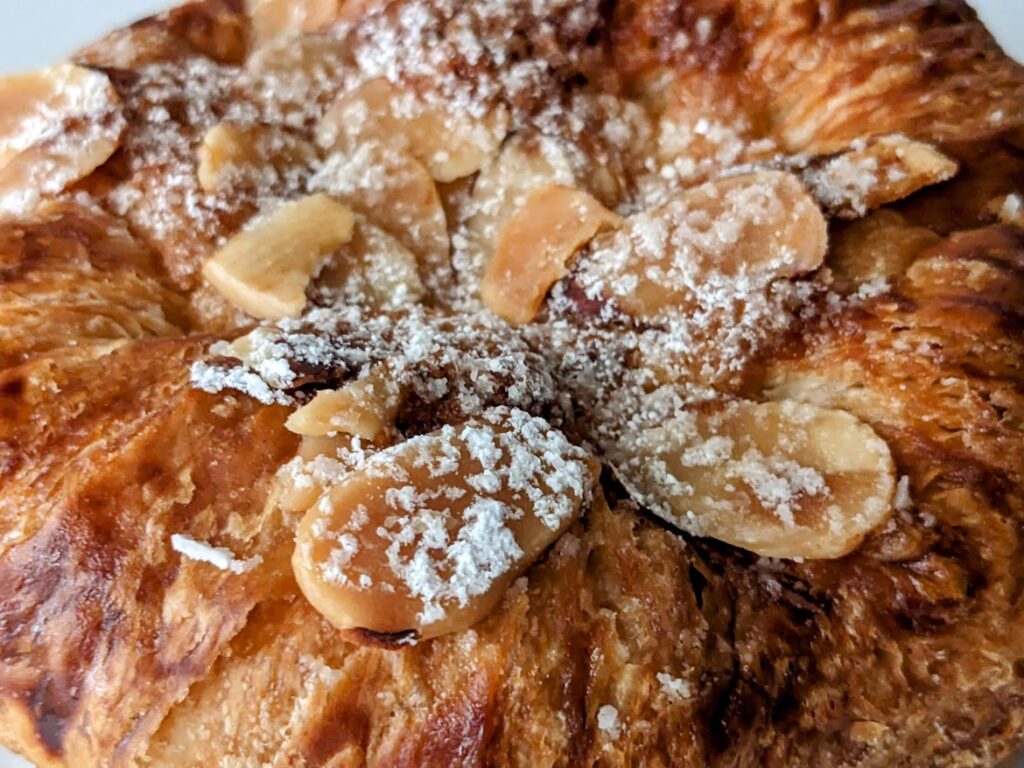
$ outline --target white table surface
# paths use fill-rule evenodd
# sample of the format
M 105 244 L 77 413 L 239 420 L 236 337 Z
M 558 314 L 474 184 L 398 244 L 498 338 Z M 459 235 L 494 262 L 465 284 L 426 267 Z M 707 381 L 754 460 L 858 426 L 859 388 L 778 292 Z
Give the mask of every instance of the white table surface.
M 37 68 L 59 59 L 74 49 L 97 39 L 108 30 L 174 4 L 171 0 L 0 0 L 0 75 Z M 1008 53 L 1024 62 L 1024 0 L 970 0 Z M 0 768 L 29 768 L 28 764 L 0 748 Z M 1024 756 L 1015 763 L 1016 768 L 1024 768 Z

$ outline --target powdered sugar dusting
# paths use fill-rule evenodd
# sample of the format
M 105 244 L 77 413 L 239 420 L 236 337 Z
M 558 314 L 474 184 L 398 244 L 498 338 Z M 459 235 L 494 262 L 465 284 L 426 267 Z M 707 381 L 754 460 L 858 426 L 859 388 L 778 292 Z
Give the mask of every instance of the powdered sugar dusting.
M 520 564 L 525 554 L 516 533 L 529 515 L 553 533 L 565 527 L 587 500 L 594 478 L 585 453 L 543 420 L 518 409 L 503 407 L 484 411 L 479 417 L 457 426 L 447 425 L 434 432 L 418 436 L 364 458 L 352 471 L 359 483 L 381 483 L 386 490 L 371 492 L 373 510 L 356 509 L 340 529 L 328 529 L 326 516 L 318 519 L 312 532 L 314 542 L 330 542 L 331 550 L 318 568 L 325 582 L 361 588 L 399 589 L 420 601 L 419 624 L 427 626 L 445 619 L 451 609 L 463 608 Z M 377 559 L 360 559 L 362 549 L 383 554 L 388 572 L 385 576 L 367 569 L 379 566 Z M 348 491 L 343 478 L 333 493 L 342 495 Z M 325 496 L 323 513 L 330 515 L 332 502 Z
M 258 556 L 244 560 L 237 560 L 230 550 L 220 547 L 213 547 L 208 544 L 180 534 L 172 534 L 171 541 L 173 550 L 180 553 L 191 560 L 210 564 L 217 568 L 237 574 L 242 574 L 252 570 L 262 562 L 262 558 Z
M 599 709 L 597 715 L 597 724 L 599 729 L 607 734 L 612 738 L 618 738 L 621 732 L 618 709 L 611 705 L 602 705 Z
M 671 81 L 650 86 L 663 100 L 634 98 L 591 77 L 588 61 L 600 53 L 602 3 L 564 0 L 463 3 L 456 0 L 406 0 L 372 5 L 362 18 L 323 32 L 275 41 L 235 67 L 192 53 L 132 65 L 116 82 L 128 118 L 122 170 L 96 194 L 160 251 L 171 280 L 188 291 L 198 285 L 200 266 L 221 243 L 282 202 L 322 191 L 356 209 L 359 250 L 342 248 L 324 260 L 301 318 L 260 325 L 238 340 L 215 343 L 191 369 L 192 385 L 205 392 L 237 391 L 268 405 L 301 406 L 315 393 L 378 372 L 403 392 L 407 405 L 394 430 L 401 442 L 390 448 L 360 442 L 289 464 L 285 471 L 296 486 L 334 488 L 355 472 L 394 470 L 395 451 L 415 451 L 430 434 L 448 441 L 423 468 L 436 480 L 460 466 L 451 441 L 464 445 L 479 469 L 457 489 L 398 484 L 386 499 L 394 519 L 375 530 L 394 576 L 423 603 L 423 621 L 436 621 L 450 605 L 463 605 L 506 573 L 524 554 L 510 528 L 527 506 L 548 530 L 560 529 L 587 485 L 581 457 L 592 452 L 620 470 L 645 430 L 740 393 L 754 361 L 788 332 L 795 318 L 835 308 L 818 298 L 828 289 L 802 245 L 813 237 L 788 237 L 798 217 L 779 190 L 800 178 L 826 207 L 865 211 L 884 170 L 872 157 L 847 152 L 826 160 L 783 156 L 736 102 L 716 111 L 701 91 L 675 93 Z M 556 284 L 534 324 L 514 329 L 484 310 L 478 283 L 502 226 L 534 188 L 550 182 L 577 186 L 626 219 L 622 230 L 603 235 L 576 254 L 568 276 Z M 680 459 L 687 466 L 731 465 L 735 478 L 788 526 L 799 499 L 828 495 L 822 476 L 790 459 L 752 450 L 735 457 L 727 438 L 713 436 L 689 445 Z M 227 124 L 252 137 L 263 168 L 233 169 L 223 189 L 200 185 L 196 174 L 198 149 L 211 130 Z M 369 589 L 377 582 L 357 569 L 368 510 L 332 536 L 323 579 Z M 709 15 L 668 44 L 678 50 L 710 44 L 721 32 L 721 19 Z M 378 130 L 426 125 L 443 135 L 425 156 L 408 137 L 391 140 Z M 650 459 L 646 478 L 670 495 L 689 492 L 662 460 Z M 376 83 L 387 92 L 387 119 L 371 111 L 372 98 L 354 98 L 334 124 L 329 118 L 347 96 L 372 93 Z M 465 147 L 480 154 L 480 163 L 459 173 L 442 174 Z M 867 301 L 888 286 L 868 283 L 842 302 Z M 230 568 L 232 560 L 182 541 L 178 544 Z M 498 409 L 512 429 L 498 429 L 486 419 Z M 452 505 L 459 506 L 459 526 L 450 526 Z M 698 533 L 699 524 L 665 517 Z M 726 183 L 744 173 L 756 181 Z M 466 147 L 445 146 L 461 136 Z
M 867 210 L 867 197 L 879 183 L 881 170 L 878 158 L 870 155 L 853 152 L 839 155 L 817 168 L 808 169 L 803 177 L 815 191 L 818 198 L 827 206 L 833 209 L 851 208 L 862 216 Z
M 662 691 L 669 699 L 676 700 L 682 700 L 689 699 L 692 693 L 690 684 L 685 680 L 673 676 L 665 672 L 659 672 L 656 676 Z

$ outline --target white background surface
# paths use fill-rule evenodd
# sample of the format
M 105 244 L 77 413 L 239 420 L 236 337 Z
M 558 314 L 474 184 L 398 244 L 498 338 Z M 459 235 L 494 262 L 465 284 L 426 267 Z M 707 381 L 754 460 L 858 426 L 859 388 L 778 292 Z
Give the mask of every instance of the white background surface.
M 95 40 L 111 28 L 125 24 L 173 4 L 172 0 L 0 0 L 0 74 L 12 73 L 40 67 L 60 59 L 76 48 Z M 1019 60 L 1024 60 L 1024 0 L 970 0 L 1007 51 Z M 24 768 L 27 764 L 10 755 L 0 748 L 0 768 Z M 1024 758 L 1017 762 L 1018 768 L 1024 768 Z

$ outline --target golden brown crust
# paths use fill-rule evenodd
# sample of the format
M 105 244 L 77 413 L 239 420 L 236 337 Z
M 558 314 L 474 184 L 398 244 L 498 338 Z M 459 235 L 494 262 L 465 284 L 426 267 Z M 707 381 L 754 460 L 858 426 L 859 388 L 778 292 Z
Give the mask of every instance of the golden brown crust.
M 958 177 L 893 205 L 905 224 L 933 231 L 893 274 L 890 290 L 799 325 L 760 365 L 748 385 L 750 396 L 797 399 L 849 409 L 887 439 L 915 502 L 851 556 L 835 562 L 772 561 L 656 524 L 607 484 L 611 509 L 599 503 L 508 592 L 500 609 L 474 629 L 394 651 L 349 644 L 301 597 L 288 568 L 294 522 L 283 520 L 270 498 L 273 474 L 297 449 L 283 410 L 239 395 L 209 395 L 189 387 L 188 368 L 211 339 L 186 333 L 235 327 L 238 316 L 199 286 L 198 267 L 256 208 L 250 196 L 210 202 L 182 172 L 209 123 L 231 102 L 250 98 L 234 81 L 248 45 L 248 19 L 237 1 L 207 0 L 133 27 L 79 55 L 109 72 L 125 104 L 130 131 L 120 153 L 80 186 L 106 208 L 66 198 L 0 226 L 0 738 L 41 765 L 752 765 L 981 765 L 994 763 L 1024 740 L 1024 365 L 1024 233 L 993 223 L 985 205 L 1024 186 L 1024 153 L 1011 128 L 1024 122 L 1024 71 L 1002 54 L 966 5 L 958 1 L 641 0 L 617 3 L 594 45 L 610 57 L 594 81 L 629 94 L 667 67 L 681 80 L 708 72 L 744 98 L 755 136 L 769 136 L 788 152 L 831 153 L 860 137 L 900 132 L 937 142 L 962 164 Z M 171 550 L 170 535 L 183 534 L 262 562 L 241 575 L 182 559 Z M 843 275 L 838 243 L 859 224 L 833 223 L 829 268 Z M 618 723 L 601 729 L 597 712 L 614 706 Z M 701 43 L 700 19 L 710 19 L 716 34 Z M 667 48 L 682 30 L 693 44 Z M 588 57 L 553 67 L 593 66 Z
M 181 364 L 200 349 L 198 341 L 148 341 L 110 351 L 40 355 L 2 375 L 4 508 L 3 583 L 13 586 L 2 595 L 2 684 L 6 706 L 28 713 L 35 723 L 33 754 L 59 754 L 70 764 L 92 764 L 135 753 L 195 678 L 203 673 L 264 592 L 274 569 L 237 580 L 170 559 L 168 535 L 191 529 L 198 539 L 214 538 L 248 556 L 267 552 L 268 569 L 279 541 L 266 538 L 274 528 L 251 516 L 267 494 L 267 476 L 294 448 L 293 439 L 279 427 L 284 415 L 238 401 L 215 408 L 209 397 L 188 389 L 187 369 Z M 236 488 L 235 478 L 250 478 Z
M 611 25 L 617 72 L 640 79 L 659 66 L 668 65 L 685 76 L 692 72 L 724 74 L 732 79 L 756 117 L 786 150 L 822 153 L 839 150 L 855 139 L 896 132 L 939 142 L 990 137 L 1021 122 L 1024 91 L 1021 66 L 1004 55 L 969 6 L 959 0 L 912 0 L 826 0 L 820 3 L 762 0 L 633 0 L 617 4 Z M 710 22 L 711 35 L 698 28 Z
M 8 224 L 0 230 L 2 260 L 0 281 L 0 367 L 10 368 L 37 354 L 65 348 L 71 340 L 77 346 L 112 344 L 158 336 L 177 337 L 187 328 L 186 303 L 159 279 L 155 257 L 135 240 L 120 221 L 91 206 L 65 202 L 46 205 L 29 221 Z

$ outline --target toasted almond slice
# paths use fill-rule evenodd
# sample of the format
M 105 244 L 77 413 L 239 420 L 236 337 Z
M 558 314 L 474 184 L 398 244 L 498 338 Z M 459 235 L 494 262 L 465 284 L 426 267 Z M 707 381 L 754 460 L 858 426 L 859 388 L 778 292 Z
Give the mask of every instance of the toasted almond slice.
M 259 190 L 267 190 L 280 186 L 290 178 L 311 170 L 317 159 L 316 148 L 310 143 L 281 127 L 261 124 L 244 126 L 221 122 L 206 133 L 198 150 L 197 176 L 203 191 L 213 194 L 235 186 L 253 187 Z
M 470 284 L 479 284 L 495 249 L 498 233 L 510 218 L 522 207 L 533 190 L 551 184 L 575 185 L 576 179 L 566 150 L 556 141 L 547 137 L 526 138 L 521 135 L 514 135 L 502 147 L 500 153 L 487 162 L 476 179 L 468 208 L 470 215 L 466 225 L 467 245 L 457 265 L 464 281 Z
M 0 210 L 18 211 L 30 207 L 43 195 L 55 194 L 90 174 L 109 159 L 119 146 L 125 125 L 120 100 L 106 74 L 71 64 L 61 64 L 45 70 L 0 79 Z
M 373 452 L 376 446 L 365 446 L 359 437 L 340 432 L 327 435 L 302 437 L 296 457 L 280 468 L 275 479 L 275 502 L 283 512 L 305 514 L 318 501 L 325 492 L 352 469 L 351 462 L 342 458 L 346 456 L 366 455 L 367 451 Z
M 300 408 L 290 416 L 285 425 L 291 431 L 304 436 L 322 436 L 340 432 L 374 441 L 378 440 L 385 431 L 393 426 L 395 417 L 400 404 L 401 394 L 399 386 L 387 376 L 386 372 L 378 369 L 338 390 L 326 390 L 318 392 L 312 401 Z
M 646 199 L 649 187 L 647 181 L 652 174 L 656 127 L 649 110 L 629 98 L 585 89 L 573 91 L 567 108 L 575 117 L 570 131 L 580 131 L 570 142 L 574 145 L 570 156 L 577 179 L 576 186 L 591 194 L 606 207 L 613 209 L 628 201 L 634 201 L 639 197 Z
M 342 478 L 305 516 L 298 530 L 293 566 L 300 588 L 313 605 L 338 628 L 419 639 L 467 628 L 495 608 L 507 586 L 572 524 L 588 501 L 599 469 L 595 461 L 543 420 L 514 409 L 498 408 L 466 423 L 419 436 L 371 456 L 362 468 Z
M 628 445 L 629 456 L 619 464 L 619 472 L 638 497 L 660 516 L 691 533 L 713 537 L 767 556 L 794 558 L 837 558 L 853 550 L 867 534 L 890 516 L 895 490 L 895 468 L 887 445 L 871 428 L 848 413 L 789 401 L 778 403 L 733 402 L 719 410 L 685 412 L 664 424 L 639 433 Z
M 435 291 L 446 282 L 450 273 L 450 244 L 445 213 L 434 181 L 421 164 L 408 153 L 369 140 L 351 154 L 335 152 L 329 156 L 311 183 L 312 188 L 324 191 L 345 202 L 371 223 L 394 237 L 418 259 L 423 284 Z
M 795 276 L 819 268 L 827 249 L 827 226 L 819 208 L 795 176 L 784 172 L 765 171 L 720 179 L 687 191 L 668 203 L 626 220 L 623 229 L 597 237 L 577 279 L 589 293 L 610 295 L 626 313 L 641 317 L 652 317 L 667 309 L 688 311 L 695 303 L 702 287 L 708 280 L 765 283 L 771 279 Z
M 890 135 L 873 140 L 863 146 L 855 147 L 829 159 L 805 172 L 804 179 L 817 199 L 832 213 L 844 218 L 855 218 L 883 205 L 906 197 L 922 188 L 951 178 L 958 170 L 957 163 L 929 144 L 913 140 L 901 135 Z
M 318 140 L 322 146 L 340 148 L 351 153 L 365 140 L 374 140 L 414 155 L 439 182 L 450 182 L 477 172 L 488 158 L 497 152 L 508 130 L 508 111 L 502 106 L 495 106 L 482 117 L 476 118 L 463 111 L 455 112 L 440 104 L 428 102 L 413 89 L 378 77 L 341 96 L 323 118 L 318 129 Z
M 256 369 L 264 362 L 263 350 L 267 348 L 268 343 L 273 339 L 273 333 L 270 329 L 263 327 L 257 327 L 249 332 L 236 338 L 230 342 L 219 342 L 214 344 L 210 350 L 211 355 L 236 358 L 247 366 Z
M 277 38 L 325 29 L 338 20 L 341 14 L 341 0 L 247 0 L 247 10 L 252 20 L 253 35 L 256 46 L 260 47 Z
M 475 213 L 470 222 L 470 229 L 480 235 L 482 239 L 493 244 L 503 224 L 524 205 L 529 194 L 537 188 L 551 184 L 575 185 L 575 175 L 566 150 L 556 141 L 547 137 L 536 137 L 529 139 L 517 135 L 504 145 L 499 154 L 491 159 L 482 169 L 473 189 L 473 206 Z
M 481 285 L 481 297 L 492 311 L 514 324 L 525 324 L 534 319 L 550 287 L 567 273 L 569 261 L 575 252 L 594 237 L 601 229 L 620 226 L 622 220 L 586 192 L 560 185 L 549 185 L 533 190 L 522 207 L 504 226 L 498 235 L 495 254 L 489 263 Z
M 902 274 L 920 253 L 942 241 L 940 236 L 926 228 L 910 226 L 900 214 L 889 210 L 879 210 L 841 230 L 835 238 L 828 261 L 838 283 L 847 286 L 882 278 L 888 279 Z
M 314 195 L 285 204 L 249 229 L 238 234 L 203 265 L 203 275 L 226 298 L 245 312 L 257 318 L 272 320 L 299 316 L 306 304 L 306 287 L 325 257 L 352 238 L 355 217 L 348 207 L 322 194 Z
M 391 235 L 365 221 L 359 221 L 352 240 L 338 251 L 317 279 L 317 284 L 326 294 L 328 300 L 343 300 L 347 303 L 367 306 L 384 311 L 392 311 L 420 302 L 425 294 L 416 257 Z

